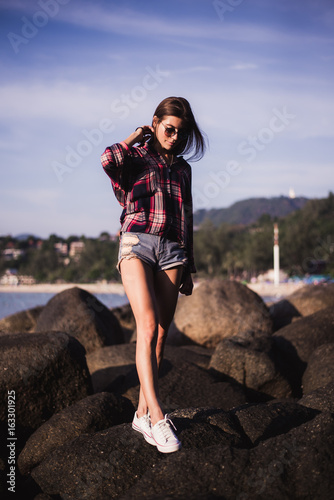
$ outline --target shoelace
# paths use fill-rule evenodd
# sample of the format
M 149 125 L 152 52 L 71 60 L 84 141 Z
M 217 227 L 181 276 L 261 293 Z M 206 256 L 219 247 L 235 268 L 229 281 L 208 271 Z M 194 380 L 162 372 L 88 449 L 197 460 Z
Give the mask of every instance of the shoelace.
M 170 437 L 174 437 L 173 434 L 172 430 L 170 428 L 170 424 L 175 430 L 176 431 L 177 430 L 175 426 L 171 420 L 169 418 L 167 414 L 166 414 L 164 419 L 165 420 L 160 422 L 158 428 L 167 442 Z

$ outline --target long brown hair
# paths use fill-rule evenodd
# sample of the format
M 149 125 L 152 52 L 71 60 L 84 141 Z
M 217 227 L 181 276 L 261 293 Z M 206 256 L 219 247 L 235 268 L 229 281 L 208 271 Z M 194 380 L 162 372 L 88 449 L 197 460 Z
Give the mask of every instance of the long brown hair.
M 154 114 L 160 122 L 166 116 L 174 116 L 183 120 L 184 124 L 184 128 L 188 134 L 186 138 L 180 141 L 174 150 L 176 155 L 192 153 L 188 160 L 197 161 L 203 157 L 206 147 L 206 136 L 199 128 L 197 124 L 190 105 L 186 99 L 181 97 L 167 97 L 157 107 Z

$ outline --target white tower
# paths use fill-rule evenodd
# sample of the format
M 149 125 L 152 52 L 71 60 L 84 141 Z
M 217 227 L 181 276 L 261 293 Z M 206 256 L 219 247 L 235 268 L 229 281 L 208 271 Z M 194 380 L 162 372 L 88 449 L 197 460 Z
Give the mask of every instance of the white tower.
M 279 250 L 279 234 L 278 225 L 276 222 L 274 225 L 274 245 L 273 249 L 274 269 L 274 285 L 279 285 L 280 280 L 279 277 L 280 273 Z

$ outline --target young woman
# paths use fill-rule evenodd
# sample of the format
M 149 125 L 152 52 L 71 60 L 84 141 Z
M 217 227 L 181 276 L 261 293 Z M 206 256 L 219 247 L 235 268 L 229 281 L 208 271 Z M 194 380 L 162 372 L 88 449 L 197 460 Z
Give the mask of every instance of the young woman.
M 159 104 L 154 114 L 152 124 L 140 126 L 124 141 L 107 148 L 102 156 L 102 166 L 110 178 L 115 195 L 123 210 L 121 217 L 121 230 L 118 266 L 124 287 L 135 317 L 137 330 L 136 365 L 140 383 L 139 404 L 132 423 L 133 429 L 142 433 L 146 441 L 164 453 L 177 451 L 182 445 L 172 430 L 173 423 L 163 412 L 159 399 L 158 372 L 163 356 L 164 346 L 169 327 L 174 315 L 179 291 L 186 295 L 191 295 L 193 286 L 191 273 L 196 272 L 193 257 L 193 222 L 191 184 L 191 167 L 180 154 L 193 153 L 191 158 L 196 160 L 204 156 L 205 140 L 197 125 L 188 101 L 180 97 L 168 97 Z

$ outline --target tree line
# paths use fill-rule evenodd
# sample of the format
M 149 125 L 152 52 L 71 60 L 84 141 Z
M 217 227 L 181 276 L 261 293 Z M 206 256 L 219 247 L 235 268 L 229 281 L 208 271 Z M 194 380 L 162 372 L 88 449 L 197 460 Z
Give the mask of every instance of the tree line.
M 248 280 L 252 277 L 264 272 L 273 267 L 273 226 L 276 221 L 279 227 L 280 265 L 289 275 L 301 275 L 325 272 L 334 278 L 334 193 L 329 193 L 328 198 L 309 200 L 302 209 L 281 218 L 271 216 L 267 214 L 262 215 L 255 224 L 243 225 L 233 225 L 225 223 L 216 226 L 209 220 L 204 220 L 194 234 L 194 251 L 198 277 L 214 276 L 231 277 Z M 40 241 L 32 236 L 23 241 L 17 240 L 9 236 L 0 238 L 0 276 L 8 269 L 16 269 L 19 274 L 33 276 L 37 282 L 55 282 L 59 281 L 83 283 L 105 280 L 110 281 L 119 281 L 120 277 L 116 267 L 118 251 L 118 238 L 112 238 L 108 233 L 102 233 L 98 239 L 73 236 L 65 239 L 53 234 L 46 240 Z M 62 254 L 56 247 L 56 243 L 66 243 L 69 249 L 72 241 L 80 241 L 84 243 L 82 251 L 72 256 Z M 5 257 L 3 251 L 9 247 L 14 247 L 23 251 L 19 257 L 11 260 Z

